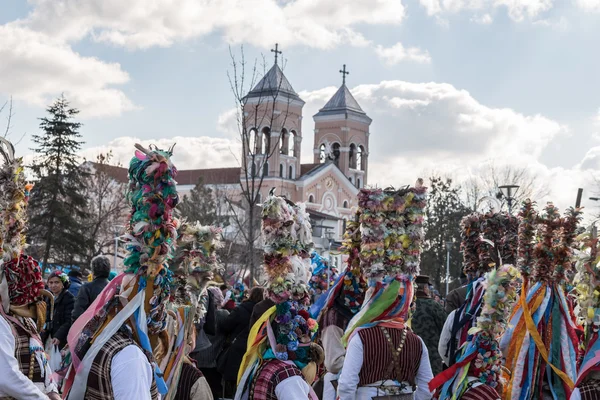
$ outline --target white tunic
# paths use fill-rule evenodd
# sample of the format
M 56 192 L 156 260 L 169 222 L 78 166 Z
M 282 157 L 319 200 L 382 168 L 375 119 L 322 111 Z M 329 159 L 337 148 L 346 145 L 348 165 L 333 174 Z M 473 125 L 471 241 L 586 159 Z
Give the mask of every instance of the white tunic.
M 375 396 L 382 395 L 381 391 L 378 392 L 377 386 L 381 386 L 384 382 L 376 382 L 372 386 L 358 387 L 359 381 L 359 374 L 362 368 L 363 362 L 363 344 L 359 335 L 355 335 L 349 342 L 341 375 L 339 379 L 338 388 L 338 396 L 340 400 L 370 400 Z M 420 337 L 423 351 L 421 357 L 420 365 L 415 379 L 417 387 L 415 394 L 415 400 L 430 400 L 432 396 L 427 386 L 433 378 L 427 348 Z
M 11 326 L 2 315 L 0 317 L 0 397 L 13 397 L 20 400 L 28 400 L 47 399 L 46 393 L 54 392 L 58 392 L 56 385 L 52 383 L 47 387 L 42 383 L 34 383 L 20 371 L 18 362 L 15 356 L 15 338 Z M 45 376 L 51 376 L 52 372 L 47 364 L 45 370 Z M 36 341 L 35 345 L 39 345 Z

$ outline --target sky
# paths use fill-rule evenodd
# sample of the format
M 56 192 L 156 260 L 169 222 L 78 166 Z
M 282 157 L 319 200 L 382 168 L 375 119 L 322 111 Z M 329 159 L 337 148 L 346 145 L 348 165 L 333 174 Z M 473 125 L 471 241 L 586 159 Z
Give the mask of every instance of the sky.
M 578 187 L 584 188 L 584 198 L 599 194 L 593 177 L 600 168 L 600 17 L 600 0 L 174 0 L 0 0 L 0 105 L 12 96 L 11 140 L 19 141 L 16 152 L 30 158 L 33 136 L 48 105 L 62 92 L 80 112 L 84 145 L 82 156 L 92 160 L 99 152 L 113 150 L 115 162 L 128 163 L 135 142 L 166 147 L 177 141 L 173 159 L 179 169 L 235 166 L 240 147 L 235 123 L 234 101 L 227 75 L 231 70 L 230 50 L 239 60 L 242 45 L 249 75 L 256 59 L 259 72 L 273 64 L 271 49 L 277 41 L 283 53 L 285 75 L 306 103 L 304 107 L 302 162 L 312 162 L 314 116 L 341 84 L 340 68 L 345 64 L 350 72 L 346 83 L 364 110 L 372 118 L 369 163 L 370 183 L 383 186 L 407 184 L 434 172 L 451 176 L 458 181 L 477 176 L 488 164 L 523 166 L 550 188 L 547 198 L 562 207 L 573 205 Z M 5 130 L 7 109 L 0 114 L 0 129 Z M 596 206 L 586 199 L 587 208 Z

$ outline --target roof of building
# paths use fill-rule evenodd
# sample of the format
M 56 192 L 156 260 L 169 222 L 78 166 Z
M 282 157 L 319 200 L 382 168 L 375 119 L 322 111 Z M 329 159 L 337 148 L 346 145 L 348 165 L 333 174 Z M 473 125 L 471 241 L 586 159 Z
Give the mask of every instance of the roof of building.
M 310 174 L 311 175 L 319 169 L 319 167 L 323 166 L 326 164 L 318 163 L 312 163 L 308 164 L 301 164 L 300 177 Z
M 323 220 L 332 220 L 334 221 L 341 220 L 341 218 L 328 214 L 308 208 L 306 210 L 308 214 L 312 217 L 316 219 Z
M 293 88 L 281 69 L 278 64 L 274 64 L 272 68 L 268 71 L 253 89 L 247 94 L 246 98 L 272 96 L 283 96 L 291 99 L 298 100 L 303 102 Z
M 231 167 L 229 168 L 195 169 L 189 170 L 179 170 L 177 175 L 176 180 L 179 185 L 196 185 L 201 178 L 203 183 L 208 185 L 231 184 L 238 184 L 240 181 L 240 176 L 241 172 L 240 167 Z M 102 168 L 114 179 L 119 182 L 124 183 L 128 183 L 128 169 L 123 167 L 110 165 L 103 165 Z M 332 162 L 326 163 L 317 163 L 301 164 L 299 179 L 304 179 L 312 176 Z M 91 167 L 98 168 L 98 164 L 90 161 Z
M 344 113 L 354 114 L 370 120 L 366 113 L 362 109 L 345 84 L 343 84 L 333 96 L 315 116 L 334 115 Z
M 196 169 L 190 170 L 179 170 L 176 179 L 177 183 L 181 185 L 196 185 L 201 178 L 204 184 L 237 184 L 240 180 L 240 173 L 241 171 L 239 167 L 234 167 L 232 168 Z M 120 166 L 104 165 L 101 167 L 114 179 L 119 182 L 124 183 L 128 183 L 128 169 Z M 92 162 L 91 164 L 94 168 L 98 168 L 98 164 Z

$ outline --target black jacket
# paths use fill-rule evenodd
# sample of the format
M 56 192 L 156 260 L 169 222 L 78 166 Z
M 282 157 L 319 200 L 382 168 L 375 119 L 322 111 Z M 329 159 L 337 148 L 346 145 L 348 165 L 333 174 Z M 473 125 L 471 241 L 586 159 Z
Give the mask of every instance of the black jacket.
M 90 282 L 85 284 L 80 287 L 77 297 L 75 301 L 75 305 L 72 314 L 72 320 L 73 322 L 79 318 L 87 309 L 93 302 L 108 284 L 108 278 L 97 278 Z
M 60 340 L 59 349 L 62 349 L 67 343 L 67 336 L 72 323 L 71 318 L 75 301 L 74 296 L 67 290 L 63 290 L 55 300 L 54 303 L 54 313 L 52 317 L 52 321 L 50 321 L 50 307 L 48 307 L 47 316 L 47 327 L 42 335 L 45 342 L 49 336 Z
M 255 302 L 246 301 L 237 306 L 219 327 L 219 333 L 226 335 L 233 341 L 228 351 L 226 365 L 222 372 L 224 381 L 233 381 L 237 380 L 237 373 L 246 350 L 247 342 L 250 329 L 250 321 Z

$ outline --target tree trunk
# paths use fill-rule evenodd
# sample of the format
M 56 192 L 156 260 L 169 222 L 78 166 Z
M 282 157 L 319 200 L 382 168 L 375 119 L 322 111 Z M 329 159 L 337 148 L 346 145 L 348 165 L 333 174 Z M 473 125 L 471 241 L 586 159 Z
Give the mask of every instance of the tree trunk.
M 249 270 L 249 288 L 253 287 L 255 271 L 254 248 L 255 235 L 254 224 L 254 206 L 250 203 L 249 216 L 249 226 L 248 238 Z

